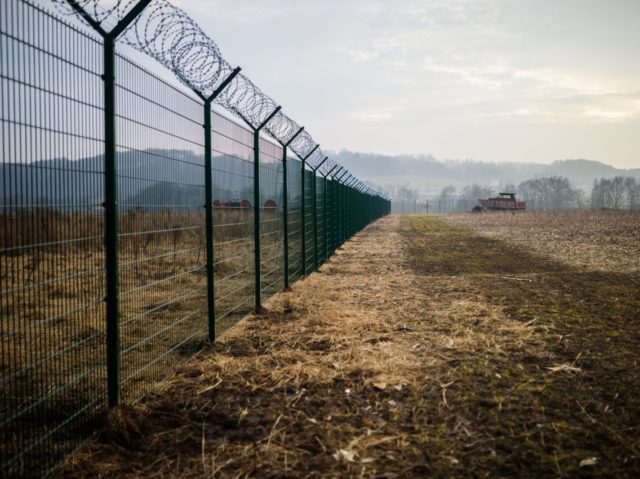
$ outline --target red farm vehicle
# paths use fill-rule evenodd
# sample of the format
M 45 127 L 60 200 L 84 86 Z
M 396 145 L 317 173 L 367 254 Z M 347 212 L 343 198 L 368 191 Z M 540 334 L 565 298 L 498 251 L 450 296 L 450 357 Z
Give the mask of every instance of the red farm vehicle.
M 499 193 L 498 197 L 483 199 L 478 200 L 479 204 L 473 208 L 473 212 L 487 211 L 485 210 L 502 211 L 524 211 L 526 208 L 526 202 L 517 200 L 515 194 L 516 193 Z

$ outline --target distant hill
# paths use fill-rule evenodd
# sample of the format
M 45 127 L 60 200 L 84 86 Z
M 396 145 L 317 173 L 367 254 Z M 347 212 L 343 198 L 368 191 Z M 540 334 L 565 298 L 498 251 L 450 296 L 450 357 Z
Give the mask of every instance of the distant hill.
M 191 210 L 199 208 L 204 204 L 204 159 L 202 154 L 184 150 L 149 149 L 142 151 L 120 151 L 117 157 L 118 183 L 118 203 L 122 209 L 137 208 L 155 210 L 177 206 Z M 70 211 L 99 209 L 104 199 L 103 155 L 73 160 L 58 158 L 34 161 L 30 163 L 0 163 L 0 204 L 15 205 L 37 207 L 48 207 Z M 253 201 L 252 166 L 250 162 L 227 155 L 214 155 L 213 176 L 214 199 L 224 201 L 232 199 L 246 199 Z M 262 200 L 278 198 L 278 187 L 268 189 L 266 183 L 274 168 L 265 166 L 265 186 Z
M 2 163 L 0 170 L 0 197 L 7 203 L 48 204 L 62 206 L 101 204 L 104 195 L 103 158 L 102 155 L 80 159 L 75 161 L 64 158 L 36 161 L 26 164 Z M 119 203 L 122 203 L 158 182 L 179 182 L 183 185 L 203 185 L 202 170 L 203 158 L 189 151 L 167 150 L 147 150 L 119 152 L 117 158 Z
M 411 156 L 407 155 L 391 156 L 353 152 L 342 150 L 329 155 L 361 178 L 383 186 L 408 183 L 419 190 L 422 196 L 438 194 L 444 185 L 462 186 L 473 183 L 496 187 L 500 184 L 517 183 L 539 176 L 559 175 L 569 178 L 575 186 L 590 190 L 595 178 L 632 175 L 640 180 L 640 169 L 622 170 L 599 162 L 586 160 L 560 160 L 549 165 L 532 163 L 487 163 L 469 160 L 439 160 L 430 155 Z M 175 205 L 190 209 L 200 208 L 204 202 L 203 156 L 192 151 L 178 150 L 150 149 L 143 151 L 123 151 L 118 153 L 118 201 L 122 208 L 159 209 Z M 6 205 L 14 204 L 63 208 L 70 210 L 99 208 L 104 196 L 103 156 L 96 156 L 75 160 L 60 158 L 40 160 L 25 164 L 0 163 L 0 202 Z M 225 155 L 215 155 L 213 168 L 214 200 L 245 199 L 252 201 L 252 167 L 250 162 Z M 265 165 L 264 182 L 261 201 L 279 198 L 281 185 L 271 185 L 269 180 L 279 167 Z
M 640 168 L 624 170 L 600 162 L 582 159 L 559 160 L 550 164 L 509 162 L 503 163 L 493 163 L 468 160 L 439 160 L 431 155 L 401 155 L 393 156 L 353 152 L 346 150 L 335 152 L 329 152 L 332 158 L 350 170 L 354 175 L 381 185 L 409 183 L 412 187 L 418 187 L 423 195 L 438 193 L 443 186 L 451 184 L 461 186 L 473 183 L 495 186 L 510 183 L 516 184 L 537 176 L 566 176 L 575 186 L 589 190 L 595 178 L 621 176 L 632 176 L 640 179 Z

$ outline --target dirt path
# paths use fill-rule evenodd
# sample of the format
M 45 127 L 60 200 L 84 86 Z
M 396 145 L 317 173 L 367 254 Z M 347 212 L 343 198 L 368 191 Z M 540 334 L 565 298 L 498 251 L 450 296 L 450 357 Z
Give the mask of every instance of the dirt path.
M 559 476 L 632 477 L 640 472 L 640 405 L 637 396 L 640 283 L 637 274 L 620 277 L 599 272 L 588 274 L 446 224 L 436 219 L 390 217 L 379 221 L 354 238 L 315 274 L 273 299 L 266 314 L 249 318 L 176 374 L 139 407 L 119 410 L 111 419 L 102 439 L 71 459 L 59 474 L 64 477 L 444 477 Z

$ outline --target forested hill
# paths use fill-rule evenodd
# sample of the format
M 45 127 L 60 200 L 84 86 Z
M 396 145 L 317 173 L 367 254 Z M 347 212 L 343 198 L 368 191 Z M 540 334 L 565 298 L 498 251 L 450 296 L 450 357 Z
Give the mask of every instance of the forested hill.
M 194 209 L 204 205 L 204 181 L 203 156 L 191 151 L 179 150 L 149 149 L 144 151 L 119 151 L 117 158 L 119 204 L 125 208 L 158 208 L 171 204 Z M 0 167 L 0 202 L 6 205 L 62 205 L 66 207 L 91 208 L 101 204 L 104 196 L 103 157 L 99 155 L 73 160 L 62 158 L 47 159 L 24 163 L 5 162 Z M 247 162 L 225 155 L 215 155 L 213 181 L 215 199 L 223 201 L 236 198 L 245 199 L 252 197 L 252 181 L 246 174 Z M 268 199 L 277 195 L 272 187 L 264 192 Z
M 475 161 L 438 160 L 431 155 L 413 156 L 390 156 L 342 151 L 330 153 L 332 158 L 349 169 L 357 176 L 382 186 L 408 184 L 419 190 L 421 194 L 437 194 L 446 185 L 461 187 L 472 183 L 496 187 L 500 184 L 517 184 L 535 177 L 548 176 L 560 176 L 568 178 L 575 187 L 591 190 L 594 179 L 618 176 L 632 176 L 640 179 L 640 169 L 622 170 L 596 161 L 580 160 L 561 160 L 548 165 L 531 163 L 487 163 Z M 130 207 L 160 205 L 168 203 L 197 207 L 204 203 L 203 156 L 192 151 L 151 149 L 143 151 L 123 151 L 118 154 L 119 202 Z M 100 204 L 103 200 L 103 156 L 95 156 L 74 160 L 62 158 L 39 160 L 27 163 L 4 163 L 0 169 L 0 199 L 5 204 Z M 252 181 L 244 172 L 250 163 L 225 155 L 214 157 L 214 171 L 213 178 L 215 199 L 226 200 L 237 198 L 246 199 L 252 196 Z M 265 199 L 277 197 L 279 193 L 265 184 L 263 195 Z
M 473 183 L 488 184 L 509 183 L 516 184 L 537 176 L 563 176 L 569 178 L 575 186 L 590 189 L 595 178 L 621 176 L 632 176 L 640 179 L 640 168 L 627 170 L 621 169 L 596 161 L 581 159 L 558 160 L 550 164 L 534 163 L 493 163 L 470 160 L 439 160 L 431 155 L 404 155 L 392 156 L 353 152 L 346 150 L 330 153 L 331 157 L 358 176 L 382 185 L 389 184 L 399 184 L 407 182 L 415 186 L 427 185 L 436 190 L 447 184 L 461 185 Z

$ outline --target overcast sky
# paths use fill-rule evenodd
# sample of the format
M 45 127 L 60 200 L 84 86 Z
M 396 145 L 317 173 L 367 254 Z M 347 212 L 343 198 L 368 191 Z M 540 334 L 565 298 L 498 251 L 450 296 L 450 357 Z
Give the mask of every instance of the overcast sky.
M 547 163 L 564 158 L 589 158 L 624 168 L 640 167 L 640 0 L 546 0 L 482 1 L 269 0 L 173 0 L 195 18 L 219 46 L 226 60 L 242 69 L 263 91 L 271 95 L 293 119 L 306 126 L 323 148 L 383 153 L 431 153 L 440 158 L 471 158 L 484 161 L 531 161 Z

